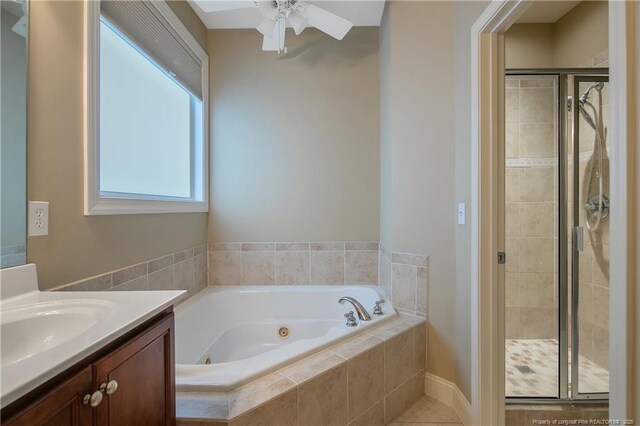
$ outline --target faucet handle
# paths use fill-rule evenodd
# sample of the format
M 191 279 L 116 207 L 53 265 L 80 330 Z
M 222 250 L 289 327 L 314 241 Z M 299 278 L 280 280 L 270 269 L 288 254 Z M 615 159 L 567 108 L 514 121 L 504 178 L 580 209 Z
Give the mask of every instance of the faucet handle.
M 375 305 L 373 310 L 373 314 L 376 315 L 383 315 L 383 311 L 381 305 L 381 304 L 385 302 L 385 300 L 383 299 L 381 299 L 377 301 L 376 300 Z
M 356 317 L 355 319 L 354 311 L 349 311 L 348 313 L 344 314 L 344 317 L 347 318 L 347 324 L 346 322 L 347 327 L 355 327 L 357 324 Z

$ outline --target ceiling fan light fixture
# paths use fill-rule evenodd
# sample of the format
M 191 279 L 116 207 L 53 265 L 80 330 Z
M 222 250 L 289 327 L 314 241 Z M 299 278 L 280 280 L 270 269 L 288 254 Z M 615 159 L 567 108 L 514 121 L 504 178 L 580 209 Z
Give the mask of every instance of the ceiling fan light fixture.
M 274 2 L 268 1 L 257 1 L 256 4 L 261 14 L 266 18 L 273 20 L 275 20 L 278 14 L 278 8 Z
M 307 27 L 308 23 L 308 19 L 296 12 L 291 12 L 288 18 L 289 23 L 293 28 L 296 35 L 299 35 Z
M 272 38 L 275 34 L 276 22 L 275 20 L 269 19 L 267 18 L 255 28 L 265 36 L 268 37 Z

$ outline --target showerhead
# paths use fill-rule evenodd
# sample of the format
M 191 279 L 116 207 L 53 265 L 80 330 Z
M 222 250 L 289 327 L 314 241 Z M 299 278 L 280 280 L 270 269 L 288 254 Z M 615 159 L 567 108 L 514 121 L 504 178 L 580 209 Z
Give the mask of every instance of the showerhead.
M 580 95 L 579 101 L 581 105 L 584 105 L 587 101 L 590 95 L 590 92 L 594 89 L 598 91 L 598 92 L 601 91 L 604 86 L 604 82 L 598 82 L 589 86 L 581 96 Z

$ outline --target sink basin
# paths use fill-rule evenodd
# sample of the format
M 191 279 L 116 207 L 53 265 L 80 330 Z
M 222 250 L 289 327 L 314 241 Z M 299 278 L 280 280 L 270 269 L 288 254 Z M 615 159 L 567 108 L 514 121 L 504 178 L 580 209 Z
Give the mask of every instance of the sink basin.
M 2 341 L 0 352 L 0 360 L 2 367 L 14 364 L 47 351 L 83 334 L 93 327 L 101 320 L 113 313 L 116 305 L 107 301 L 87 299 L 77 299 L 75 300 L 61 300 L 37 303 L 2 309 L 0 321 L 0 334 Z

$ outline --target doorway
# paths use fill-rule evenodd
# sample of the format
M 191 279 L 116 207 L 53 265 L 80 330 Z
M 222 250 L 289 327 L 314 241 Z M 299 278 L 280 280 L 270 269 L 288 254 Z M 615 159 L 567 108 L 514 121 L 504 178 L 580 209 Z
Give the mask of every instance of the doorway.
M 504 424 L 504 342 L 504 267 L 496 254 L 504 250 L 503 217 L 500 205 L 504 206 L 503 172 L 505 168 L 500 159 L 504 157 L 504 81 L 505 71 L 504 34 L 530 6 L 530 2 L 513 2 L 505 0 L 491 3 L 472 27 L 472 174 L 473 178 L 471 219 L 472 233 L 472 413 L 474 424 Z M 637 113 L 638 55 L 630 46 L 636 46 L 640 10 L 634 2 L 609 2 L 608 28 L 611 80 L 615 83 L 610 87 L 611 120 L 611 167 L 610 250 L 610 307 L 610 346 L 610 390 L 609 417 L 616 419 L 638 419 L 636 407 L 637 395 L 632 367 L 638 358 L 633 349 L 638 334 L 631 318 L 637 318 L 636 244 L 637 202 L 637 128 L 630 114 Z
M 505 245 L 507 256 L 505 271 L 505 393 L 509 402 L 568 400 L 607 400 L 609 390 L 608 349 L 609 218 L 608 68 L 580 69 L 507 70 L 505 83 Z

